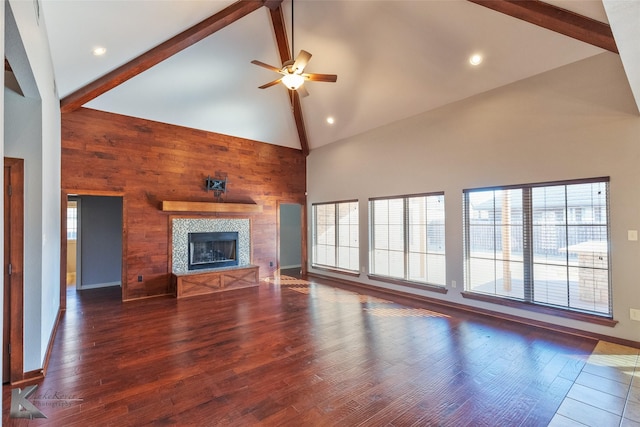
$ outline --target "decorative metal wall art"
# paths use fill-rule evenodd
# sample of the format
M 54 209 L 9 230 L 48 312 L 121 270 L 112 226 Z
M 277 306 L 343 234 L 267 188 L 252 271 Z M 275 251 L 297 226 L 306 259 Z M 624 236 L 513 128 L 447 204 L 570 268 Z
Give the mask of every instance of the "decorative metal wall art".
M 215 198 L 220 201 L 221 199 L 221 195 L 226 192 L 227 180 L 226 176 L 224 179 L 213 178 L 209 175 L 205 180 L 205 188 L 207 192 L 213 191 Z

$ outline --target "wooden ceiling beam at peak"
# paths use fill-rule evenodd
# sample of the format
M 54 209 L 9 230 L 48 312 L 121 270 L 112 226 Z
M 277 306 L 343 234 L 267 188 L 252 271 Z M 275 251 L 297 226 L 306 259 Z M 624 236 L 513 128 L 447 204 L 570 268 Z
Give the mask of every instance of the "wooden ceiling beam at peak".
M 471 2 L 522 20 L 607 50 L 614 53 L 619 53 L 610 26 L 607 24 L 538 0 L 467 0 Z
M 287 37 L 282 8 L 270 9 L 270 13 L 278 50 L 282 64 L 291 59 L 292 59 Z M 309 153 L 309 146 L 305 127 L 303 117 L 302 109 L 299 96 L 297 91 L 292 91 L 287 89 L 294 119 L 301 146 L 302 153 L 307 157 Z
M 4 63 L 4 70 L 8 72 L 12 72 L 12 69 L 6 57 L 5 56 Z
M 144 53 L 123 65 L 70 94 L 61 100 L 61 112 L 65 113 L 76 110 L 86 103 L 185 49 L 238 20 L 263 6 L 267 6 L 271 9 L 282 2 L 282 0 L 239 0 L 217 13 Z

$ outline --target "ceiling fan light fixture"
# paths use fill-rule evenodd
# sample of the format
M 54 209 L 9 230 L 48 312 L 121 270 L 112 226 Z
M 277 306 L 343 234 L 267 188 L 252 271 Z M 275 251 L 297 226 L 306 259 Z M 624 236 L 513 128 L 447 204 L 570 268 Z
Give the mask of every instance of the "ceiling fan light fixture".
M 291 90 L 297 90 L 304 82 L 304 78 L 300 74 L 294 73 L 288 73 L 283 76 L 281 80 L 286 87 Z

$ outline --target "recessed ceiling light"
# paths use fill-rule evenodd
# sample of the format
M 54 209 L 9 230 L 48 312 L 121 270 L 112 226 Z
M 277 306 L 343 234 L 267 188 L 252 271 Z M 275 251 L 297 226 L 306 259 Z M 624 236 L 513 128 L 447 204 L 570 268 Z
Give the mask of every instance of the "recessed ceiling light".
M 106 52 L 106 48 L 102 47 L 97 47 L 93 49 L 93 55 L 97 56 L 101 56 L 105 54 Z
M 483 59 L 482 55 L 478 54 L 473 54 L 469 59 L 469 63 L 472 65 L 476 66 L 482 63 Z
M 326 122 L 331 125 L 335 123 L 335 121 L 333 117 L 327 117 Z

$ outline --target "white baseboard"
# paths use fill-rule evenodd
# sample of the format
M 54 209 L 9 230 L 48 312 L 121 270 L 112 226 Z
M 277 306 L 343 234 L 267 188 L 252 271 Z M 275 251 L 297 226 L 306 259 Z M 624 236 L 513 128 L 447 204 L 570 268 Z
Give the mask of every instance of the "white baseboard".
M 85 285 L 81 285 L 78 289 L 82 290 L 107 287 L 117 286 L 121 286 L 121 281 L 115 281 L 117 282 L 102 283 Z

